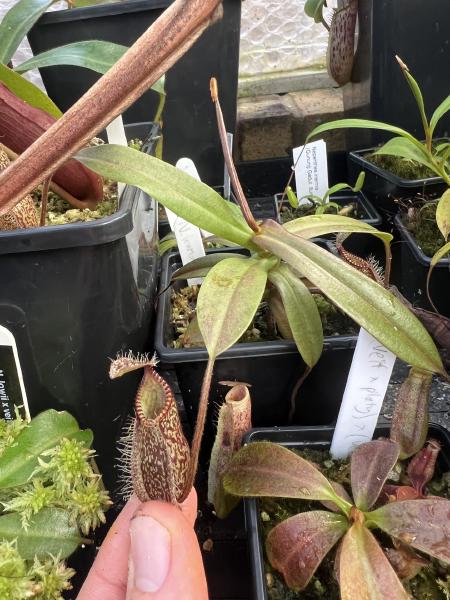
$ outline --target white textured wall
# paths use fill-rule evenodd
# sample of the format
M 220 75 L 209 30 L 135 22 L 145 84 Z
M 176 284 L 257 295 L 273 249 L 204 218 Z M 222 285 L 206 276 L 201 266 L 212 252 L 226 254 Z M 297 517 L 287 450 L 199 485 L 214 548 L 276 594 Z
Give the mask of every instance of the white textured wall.
M 323 26 L 314 24 L 304 13 L 304 0 L 244 0 L 242 6 L 240 73 L 241 77 L 280 73 L 284 74 L 310 67 L 323 66 L 325 61 L 327 33 Z M 21 46 L 13 62 L 18 65 L 32 54 L 26 41 Z M 0 19 L 13 4 L 17 0 L 0 0 Z M 55 10 L 66 6 L 65 2 L 57 2 L 49 10 Z M 37 73 L 30 73 L 30 78 L 37 83 L 40 79 Z
M 323 66 L 325 62 L 327 40 L 328 36 L 325 28 L 321 24 L 316 24 L 304 14 L 304 8 L 305 0 L 245 0 L 242 4 L 241 43 L 240 60 L 240 77 L 297 71 L 308 67 Z

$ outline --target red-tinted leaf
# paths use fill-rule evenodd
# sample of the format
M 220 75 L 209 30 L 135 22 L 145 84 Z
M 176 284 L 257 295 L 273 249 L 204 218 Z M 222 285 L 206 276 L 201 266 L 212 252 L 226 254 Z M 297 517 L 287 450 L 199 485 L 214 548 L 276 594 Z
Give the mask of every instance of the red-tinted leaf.
M 413 547 L 445 562 L 450 563 L 450 501 L 440 498 L 410 500 L 390 503 L 370 513 L 367 517 L 370 521 L 386 532 Z
M 397 461 L 399 454 L 399 447 L 397 443 L 389 440 L 376 440 L 358 446 L 353 452 L 351 456 L 351 481 L 353 496 L 356 505 L 360 510 L 365 511 L 369 510 L 377 499 L 386 480 L 390 472 Z
M 362 524 L 357 522 L 353 524 L 345 536 L 340 549 L 339 560 L 339 577 L 341 593 L 341 600 L 408 600 L 408 596 L 396 574 L 371 532 Z
M 345 532 L 348 527 L 348 521 L 345 516 L 333 514 L 325 511 L 312 511 L 305 513 L 300 513 L 284 521 L 269 532 L 266 543 L 267 556 L 272 566 L 278 571 L 282 573 L 289 588 L 296 590 L 304 589 L 325 556 Z
M 388 559 L 398 576 L 402 580 L 408 580 L 414 578 L 419 573 L 421 569 L 430 563 L 413 551 L 410 547 L 398 542 L 397 548 L 386 548 L 385 553 Z
M 424 487 L 433 477 L 435 469 L 437 458 L 441 447 L 438 441 L 434 440 L 429 440 L 425 448 L 422 448 L 413 458 L 408 465 L 407 472 L 409 479 L 419 496 L 423 496 Z
M 293 452 L 281 446 L 268 442 L 254 442 L 240 449 L 235 455 L 224 478 L 224 486 L 227 492 L 237 496 L 260 496 L 281 497 L 314 500 L 332 500 L 345 508 L 349 505 L 336 494 L 327 479 L 311 464 Z

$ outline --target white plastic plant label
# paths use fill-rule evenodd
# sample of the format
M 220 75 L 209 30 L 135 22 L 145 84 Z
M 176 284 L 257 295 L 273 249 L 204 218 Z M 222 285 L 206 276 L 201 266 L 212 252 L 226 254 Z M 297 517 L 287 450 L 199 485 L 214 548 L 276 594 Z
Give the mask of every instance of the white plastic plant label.
M 15 419 L 15 407 L 19 408 L 26 419 L 30 421 L 30 415 L 26 392 L 15 339 L 12 333 L 5 327 L 0 325 L 0 417 L 8 421 Z
M 231 195 L 231 182 L 230 175 L 228 171 L 227 165 L 225 163 L 224 170 L 224 198 L 230 201 Z M 233 151 L 233 141 L 234 137 L 232 133 L 227 132 L 226 137 L 227 141 L 227 145 L 229 149 L 231 156 Z
M 110 144 L 116 144 L 126 146 L 128 145 L 124 127 L 123 120 L 121 115 L 117 116 L 106 128 L 107 137 Z M 119 198 L 122 193 L 124 189 L 125 185 L 119 182 L 118 185 L 118 192 Z
M 195 178 L 196 180 L 201 181 L 201 180 L 194 162 L 190 159 L 185 157 L 178 160 L 176 167 Z M 212 234 L 206 230 L 200 229 L 202 237 L 210 237 Z
M 314 195 L 323 198 L 329 187 L 326 142 L 323 140 L 318 140 L 305 145 L 293 149 L 293 157 L 295 168 L 295 175 L 297 196 L 300 204 L 305 204 L 309 201 L 301 198 L 307 195 Z
M 168 209 L 165 208 L 170 227 L 175 234 L 179 251 L 183 265 L 187 264 L 195 259 L 205 255 L 203 240 L 200 229 L 196 226 L 183 219 Z M 198 173 L 193 162 L 187 158 L 182 158 L 176 163 L 176 167 L 196 178 L 199 179 Z M 188 285 L 197 285 L 202 283 L 202 278 L 189 278 Z
M 395 355 L 382 345 L 365 330 L 361 329 L 358 338 L 334 433 L 330 451 L 333 458 L 346 458 L 355 447 L 372 439 L 390 379 L 395 361 Z

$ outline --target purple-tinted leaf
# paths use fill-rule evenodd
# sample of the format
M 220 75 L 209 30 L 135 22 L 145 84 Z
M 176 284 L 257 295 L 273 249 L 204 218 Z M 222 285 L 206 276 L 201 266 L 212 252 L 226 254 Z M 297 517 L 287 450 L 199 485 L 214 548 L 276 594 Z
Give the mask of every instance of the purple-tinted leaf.
M 323 511 L 312 511 L 305 513 L 300 513 L 284 521 L 271 530 L 267 537 L 266 546 L 267 556 L 273 568 L 282 573 L 289 588 L 296 590 L 304 589 L 325 556 L 346 531 L 349 525 L 346 517 Z
M 358 446 L 353 452 L 351 456 L 351 481 L 353 496 L 356 505 L 361 511 L 368 511 L 377 499 L 386 480 L 390 472 L 396 463 L 399 455 L 399 447 L 397 443 L 390 440 L 376 440 Z
M 337 495 L 338 495 L 349 503 L 349 505 L 354 504 L 350 496 L 347 492 L 343 485 L 337 482 L 330 480 L 330 483 Z M 323 506 L 334 512 L 341 512 L 339 507 L 335 503 L 331 501 L 322 501 Z
M 224 486 L 227 492 L 239 496 L 260 496 L 279 497 L 314 500 L 332 500 L 345 509 L 350 507 L 346 501 L 339 498 L 326 478 L 312 465 L 293 452 L 281 446 L 268 442 L 254 442 L 240 449 L 233 458 L 224 479 Z
M 419 496 L 423 496 L 424 487 L 433 477 L 437 459 L 441 447 L 438 441 L 430 439 L 427 443 L 426 447 L 421 449 L 412 459 L 409 464 L 407 469 L 407 473 L 411 483 Z
M 396 574 L 371 532 L 361 523 L 355 522 L 345 536 L 341 545 L 339 557 L 339 578 L 341 594 L 341 600 L 408 600 L 408 596 Z
M 372 512 L 367 515 L 368 520 L 392 536 L 413 547 L 445 562 L 450 563 L 450 501 L 440 498 L 409 500 L 390 503 Z

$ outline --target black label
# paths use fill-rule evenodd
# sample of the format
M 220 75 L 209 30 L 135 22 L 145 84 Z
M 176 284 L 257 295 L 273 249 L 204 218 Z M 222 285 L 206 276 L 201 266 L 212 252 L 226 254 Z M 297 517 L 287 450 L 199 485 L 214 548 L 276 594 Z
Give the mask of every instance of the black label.
M 24 401 L 21 389 L 18 370 L 12 347 L 10 346 L 0 345 L 0 416 L 7 420 L 13 420 L 15 416 L 14 406 L 20 407 L 21 414 L 25 417 L 25 412 L 23 407 Z

